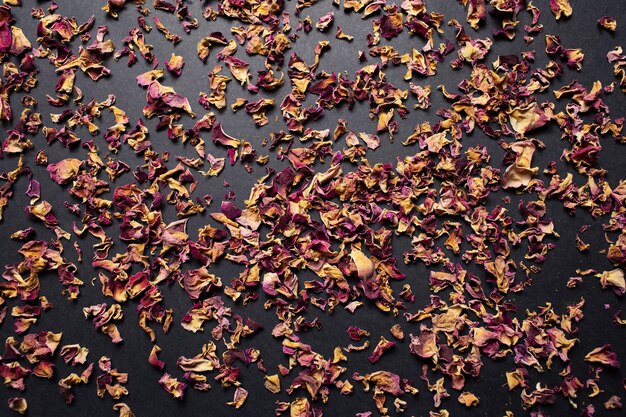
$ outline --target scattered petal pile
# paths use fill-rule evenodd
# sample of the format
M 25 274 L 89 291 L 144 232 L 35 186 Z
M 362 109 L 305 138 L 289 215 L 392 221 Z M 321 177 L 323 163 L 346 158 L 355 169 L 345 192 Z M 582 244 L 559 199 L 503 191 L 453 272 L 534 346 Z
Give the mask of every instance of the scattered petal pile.
M 0 153 L 0 226 L 7 243 L 0 286 L 0 371 L 7 393 L 6 409 L 24 415 L 39 399 L 29 396 L 31 385 L 49 382 L 67 405 L 80 401 L 84 385 L 113 404 L 112 416 L 132 417 L 134 368 L 146 367 L 155 377 L 145 382 L 154 396 L 188 397 L 226 391 L 225 408 L 256 414 L 250 402 L 269 404 L 276 416 L 323 417 L 349 402 L 356 417 L 403 415 L 451 416 L 467 408 L 486 415 L 602 415 L 620 412 L 626 381 L 620 363 L 626 351 L 621 341 L 626 321 L 619 310 L 626 292 L 626 169 L 606 152 L 623 152 L 626 61 L 617 18 L 606 15 L 591 16 L 596 35 L 602 63 L 589 60 L 596 55 L 554 31 L 576 17 L 576 1 L 460 0 L 445 5 L 435 0 L 293 0 L 222 0 L 202 3 L 183 0 L 108 0 L 83 21 L 62 3 L 37 4 L 28 13 L 26 1 L 5 0 L 0 7 L 0 119 L 5 130 Z M 583 76 L 589 64 L 608 69 L 605 79 L 587 82 Z M 79 342 L 63 334 L 65 326 L 75 322 L 89 334 Z M 128 350 L 144 359 L 128 369 L 117 368 Z M 74 315 L 51 320 L 57 303 Z M 175 342 L 181 333 L 196 336 L 196 345 Z M 347 320 L 353 323 L 338 330 L 331 327 Z

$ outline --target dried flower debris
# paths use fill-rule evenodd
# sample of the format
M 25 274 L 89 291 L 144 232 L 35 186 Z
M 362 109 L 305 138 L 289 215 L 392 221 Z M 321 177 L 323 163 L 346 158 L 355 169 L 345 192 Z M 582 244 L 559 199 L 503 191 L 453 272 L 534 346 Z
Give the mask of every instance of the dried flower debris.
M 9 393 L 7 409 L 28 414 L 29 386 L 35 378 L 54 380 L 65 404 L 75 402 L 79 385 L 95 385 L 97 397 L 114 400 L 113 412 L 121 417 L 136 415 L 124 401 L 133 372 L 118 371 L 109 355 L 93 361 L 90 345 L 65 341 L 60 324 L 46 318 L 54 306 L 41 288 L 50 273 L 58 278 L 62 297 L 108 341 L 97 349 L 134 349 L 121 335 L 134 320 L 152 347 L 142 355 L 157 376 L 153 384 L 177 400 L 220 387 L 228 392 L 227 407 L 245 410 L 253 397 L 261 394 L 277 416 L 321 417 L 345 396 L 372 395 L 370 404 L 355 401 L 359 417 L 411 414 L 419 397 L 419 415 L 446 417 L 463 408 L 489 411 L 493 398 L 481 398 L 481 377 L 500 361 L 509 368 L 499 375 L 503 399 L 508 390 L 516 401 L 499 404 L 508 417 L 521 411 L 536 417 L 569 413 L 592 416 L 599 410 L 621 410 L 623 387 L 610 387 L 605 375 L 621 375 L 622 346 L 589 337 L 582 328 L 590 308 L 586 291 L 596 291 L 607 300 L 605 332 L 620 332 L 626 323 L 618 309 L 626 292 L 626 178 L 601 166 L 603 149 L 618 150 L 626 141 L 623 116 L 609 108 L 617 88 L 626 94 L 626 58 L 621 46 L 611 44 L 604 53 L 614 72 L 602 80 L 584 82 L 589 53 L 558 34 L 543 31 L 575 18 L 577 2 L 554 0 L 548 2 L 459 0 L 453 17 L 440 12 L 435 1 L 339 1 L 227 0 L 198 4 L 183 0 L 107 0 L 82 22 L 56 2 L 29 10 L 17 0 L 5 0 L 0 7 L 0 120 L 6 130 L 0 152 L 0 221 L 16 249 L 3 269 L 0 291 L 0 329 L 10 329 L 0 353 L 0 374 Z M 568 253 L 581 257 L 582 266 L 563 269 L 575 275 L 559 282 L 571 301 L 528 298 L 539 281 L 550 279 L 542 270 L 569 236 L 568 225 L 554 220 L 556 207 L 588 221 L 575 235 Z M 170 360 L 168 334 L 173 327 L 202 339 L 201 347 Z M 135 90 L 94 98 L 93 83 L 113 82 L 129 73 Z M 331 315 L 355 317 L 339 339 L 325 337 L 324 321 Z M 240 196 L 221 175 L 255 175 L 256 182 Z M 619 34 L 617 18 L 605 14 L 592 20 L 599 33 Z M 7 218 L 22 210 L 32 226 L 9 230 Z M 353 45 L 360 45 L 340 60 L 346 68 L 333 68 L 327 57 Z M 256 138 L 241 133 L 227 121 L 242 119 L 239 125 L 259 129 Z M 373 125 L 357 124 L 341 110 L 365 113 Z M 523 39 L 508 55 L 496 55 L 501 43 L 512 46 L 519 31 Z M 97 291 L 97 301 L 79 305 L 83 291 L 94 297 L 87 283 Z M 381 150 L 399 148 L 403 151 L 380 163 Z M 249 385 L 248 373 L 261 373 L 262 388 Z M 393 367 L 399 356 L 414 363 L 412 369 Z M 49 66 L 57 80 L 52 86 L 42 85 Z M 394 322 L 382 333 L 371 317 Z M 269 334 L 275 345 L 258 344 L 258 333 Z M 439 74 L 451 72 L 460 76 L 455 86 Z M 238 269 L 235 275 L 220 272 L 224 263 Z M 180 44 L 190 45 L 193 56 L 184 56 Z M 262 305 L 264 318 L 246 307 Z M 198 67 L 207 76 L 189 81 Z M 134 15 L 132 29 L 121 23 Z M 590 235 L 601 228 L 602 240 Z

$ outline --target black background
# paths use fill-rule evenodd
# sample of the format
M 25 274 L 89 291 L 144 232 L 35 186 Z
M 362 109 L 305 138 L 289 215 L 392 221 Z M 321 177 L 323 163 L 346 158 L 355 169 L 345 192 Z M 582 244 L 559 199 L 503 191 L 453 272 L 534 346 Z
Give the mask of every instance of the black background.
M 263 389 L 263 375 L 254 364 L 242 371 L 241 382 L 251 395 L 239 412 L 224 404 L 232 399 L 234 388 L 225 390 L 215 382 L 209 393 L 188 389 L 183 401 L 174 400 L 157 384 L 162 372 L 151 367 L 147 360 L 152 344 L 137 324 L 134 301 L 124 305 L 125 317 L 118 326 L 125 342 L 115 346 L 83 317 L 81 308 L 105 301 L 99 286 L 89 283 L 98 273 L 90 266 L 92 238 L 79 239 L 85 256 L 77 274 L 85 283 L 78 301 L 65 301 L 55 273 L 42 275 L 42 292 L 54 305 L 30 331 L 50 330 L 63 333 L 62 344 L 79 343 L 90 348 L 89 361 L 96 361 L 103 355 L 110 356 L 114 367 L 129 374 L 129 397 L 121 399 L 139 416 L 189 416 L 274 415 L 275 401 L 295 398 L 284 393 L 287 381 L 283 380 L 283 393 L 276 396 Z M 588 366 L 581 360 L 589 350 L 610 342 L 622 360 L 626 361 L 624 330 L 611 323 L 612 317 L 624 304 L 610 291 L 601 289 L 597 279 L 589 275 L 577 289 L 567 289 L 565 284 L 578 268 L 613 269 L 601 251 L 607 247 L 600 223 L 581 210 L 569 217 L 559 202 L 549 201 L 549 212 L 561 237 L 528 290 L 511 297 L 523 319 L 525 310 L 552 303 L 558 314 L 584 296 L 586 303 L 578 337 L 580 341 L 571 352 L 574 373 L 584 382 L 588 376 Z M 530 46 L 523 43 L 523 24 L 530 22 L 530 15 L 522 11 L 515 41 L 496 40 L 487 59 L 491 63 L 499 54 L 517 54 L 525 50 L 537 49 L 537 67 L 546 63 L 544 34 L 560 34 L 564 47 L 582 47 L 586 58 L 581 72 L 569 70 L 553 84 L 557 88 L 577 78 L 587 88 L 598 79 L 605 85 L 616 80 L 605 54 L 617 45 L 626 45 L 625 1 L 573 1 L 574 15 L 557 23 L 545 0 L 535 2 L 542 10 L 543 31 Z M 185 57 L 185 70 L 179 79 L 167 73 L 164 83 L 187 97 L 198 115 L 204 114 L 196 100 L 198 91 L 208 91 L 207 71 L 217 64 L 213 50 L 206 66 L 196 57 L 196 45 L 201 36 L 220 30 L 230 39 L 231 22 L 222 18 L 207 23 L 200 14 L 203 6 L 217 2 L 190 2 L 191 13 L 200 20 L 200 28 L 186 36 L 175 16 L 156 11 L 149 17 L 158 16 L 171 30 L 184 38 L 175 48 L 156 29 L 145 36 L 161 64 L 174 52 Z M 327 0 L 303 11 L 302 18 L 309 14 L 314 22 L 327 11 L 335 11 L 335 24 L 324 35 L 316 30 L 301 37 L 286 54 L 294 52 L 312 64 L 316 42 L 330 39 L 332 48 L 321 57 L 320 70 L 345 71 L 351 76 L 362 66 L 357 59 L 357 50 L 367 50 L 366 36 L 371 30 L 371 20 L 336 8 Z M 27 377 L 25 395 L 31 416 L 112 416 L 114 400 L 95 397 L 95 381 L 73 388 L 77 397 L 73 405 L 66 407 L 58 391 L 57 380 L 74 371 L 57 358 L 55 377 L 50 381 Z M 478 380 L 468 379 L 466 388 L 481 398 L 480 406 L 468 410 L 458 404 L 455 393 L 441 405 L 454 416 L 467 415 L 503 416 L 506 409 L 525 416 L 520 407 L 519 391 L 507 392 L 504 373 L 513 368 L 512 357 L 497 362 L 483 357 L 485 364 Z M 127 68 L 125 58 L 118 62 L 106 60 L 112 76 L 95 83 L 79 72 L 77 82 L 87 99 L 104 100 L 108 94 L 116 94 L 118 107 L 126 111 L 133 127 L 145 103 L 145 91 L 136 85 L 136 76 L 151 68 L 140 57 L 135 67 Z M 346 327 L 357 324 L 371 332 L 372 342 L 388 332 L 395 319 L 369 306 L 352 315 L 340 308 L 331 316 L 321 314 L 323 329 L 301 336 L 318 352 L 329 356 L 335 346 L 348 346 Z M 368 352 L 350 353 L 346 377 L 382 368 L 413 379 L 421 394 L 411 399 L 404 415 L 424 416 L 432 409 L 432 396 L 419 378 L 424 362 L 409 353 L 406 339 L 373 367 L 367 361 Z M 432 85 L 433 106 L 427 111 L 412 110 L 408 118 L 400 123 L 400 131 L 393 144 L 383 137 L 381 147 L 367 156 L 371 163 L 396 161 L 396 157 L 415 154 L 417 149 L 400 145 L 418 121 L 437 121 L 436 109 L 446 105 L 435 87 L 442 83 L 450 91 L 468 74 L 469 68 L 452 72 L 448 59 L 440 65 L 437 76 L 413 82 Z M 182 355 L 193 357 L 210 338 L 209 332 L 194 334 L 184 331 L 178 323 L 192 303 L 177 285 L 162 288 L 166 306 L 174 309 L 174 324 L 168 335 L 156 332 L 168 373 L 182 377 L 175 360 Z M 51 232 L 34 224 L 25 215 L 27 178 L 20 177 L 0 227 L 0 265 L 18 263 L 20 242 L 7 239 L 12 232 L 31 226 L 37 227 L 36 239 L 52 239 Z M 270 165 L 278 169 L 285 165 L 260 145 L 263 138 L 284 126 L 273 122 L 281 100 L 288 90 L 288 82 L 276 94 L 259 93 L 257 97 L 276 97 L 276 106 L 269 114 L 271 124 L 259 130 L 242 110 L 234 115 L 228 108 L 215 112 L 226 133 L 251 141 L 260 154 L 270 154 Z M 63 202 L 72 198 L 61 187 L 50 180 L 45 168 L 33 164 L 35 151 L 44 147 L 52 163 L 70 155 L 58 142 L 49 147 L 41 134 L 34 138 L 35 148 L 25 159 L 42 185 L 42 198 L 51 202 L 63 228 L 69 231 L 75 218 L 63 207 Z M 100 10 L 104 1 L 59 0 L 59 13 L 76 17 L 80 24 L 93 14 L 97 25 L 107 25 L 118 49 L 130 29 L 136 26 L 137 11 L 128 5 L 115 22 Z M 270 374 L 275 373 L 277 364 L 288 361 L 270 332 L 277 320 L 273 312 L 263 310 L 264 294 L 258 301 L 245 307 L 235 305 L 233 311 L 263 323 L 266 329 L 241 345 L 259 349 Z M 248 196 L 251 185 L 265 172 L 261 166 L 248 175 L 240 164 L 226 167 L 218 178 L 201 178 L 196 195 L 213 194 L 215 211 L 227 190 L 236 191 L 238 205 Z M 363 392 L 361 384 L 355 382 L 355 393 L 345 398 L 333 389 L 324 411 L 327 416 L 349 416 L 369 410 L 378 415 L 370 393 Z M 429 302 L 428 271 L 423 265 L 406 266 L 401 262 L 402 252 L 409 247 L 406 237 L 393 242 L 400 265 L 418 298 L 408 311 L 413 313 Z M 377 124 L 368 118 L 367 103 L 357 103 L 350 112 L 345 106 L 328 113 L 311 127 L 334 129 L 338 116 L 347 119 L 349 128 L 374 133 Z M 31 93 L 39 102 L 37 110 L 43 114 L 44 125 L 53 126 L 48 114 L 60 111 L 47 105 L 46 94 L 53 96 L 56 77 L 53 67 L 45 60 L 38 60 L 39 86 Z M 623 147 L 605 137 L 599 165 L 608 170 L 609 183 L 614 187 L 624 176 Z M 542 171 L 550 160 L 558 160 L 565 145 L 556 126 L 543 128 L 537 136 L 546 143 L 546 150 L 537 152 L 532 164 Z M 621 411 L 606 411 L 602 405 L 612 394 L 623 395 L 623 371 L 606 369 L 599 385 L 604 391 L 594 400 L 597 415 L 620 415 Z M 155 132 L 156 120 L 147 120 L 154 150 L 169 150 L 172 155 L 194 156 L 193 148 L 169 140 L 164 132 Z M 37 20 L 30 17 L 31 6 L 48 7 L 49 2 L 25 0 L 23 8 L 13 8 L 18 25 L 35 46 Z M 455 0 L 427 1 L 428 10 L 444 13 L 444 23 L 453 17 L 465 24 L 465 11 Z M 477 132 L 464 138 L 464 147 L 484 143 L 492 153 L 492 165 L 499 167 L 503 152 L 496 142 Z M 404 33 L 390 43 L 402 53 L 423 47 L 423 41 Z M 614 116 L 626 115 L 626 96 L 618 90 L 605 98 Z M 556 405 L 544 408 L 547 415 L 559 416 L 580 414 L 559 395 Z M 542 375 L 531 370 L 531 380 L 551 384 L 559 383 L 560 362 Z M 404 66 L 389 66 L 385 71 L 389 81 L 405 90 Z M 584 224 L 591 225 L 583 239 L 592 245 L 590 251 L 581 255 L 575 248 L 576 231 Z M 604 14 L 618 17 L 618 30 L 614 35 L 600 29 L 595 21 Z M 223 262 L 213 271 L 226 282 L 239 274 L 240 268 Z M 251 97 L 235 80 L 228 85 L 227 107 L 238 97 Z M 125 146 L 117 157 L 133 167 L 143 162 Z M 241 45 L 236 55 L 250 62 L 252 75 L 263 65 L 260 57 L 247 57 Z M 471 37 L 489 37 L 497 21 L 489 16 L 487 25 L 478 34 L 468 27 Z M 191 235 L 208 219 L 207 215 L 191 217 L 188 229 Z M 333 38 L 337 26 L 356 38 L 350 43 Z M 0 162 L 2 172 L 15 168 L 18 158 L 6 157 Z M 1 340 L 13 334 L 10 316 L 0 328 Z M 0 402 L 21 393 L 4 388 L 0 390 Z M 206 152 L 222 157 L 225 150 L 215 148 L 209 139 Z M 513 202 L 506 207 L 519 217 L 516 207 L 520 197 L 510 193 Z M 292 13 L 297 2 L 291 1 L 284 6 L 292 15 L 292 28 L 298 23 Z M 164 209 L 166 223 L 175 220 L 175 211 L 170 207 Z M 19 115 L 19 94 L 11 98 L 14 114 Z M 112 126 L 112 117 L 105 111 L 100 126 Z M 490 197 L 489 205 L 502 204 L 503 193 Z M 577 402 L 582 409 L 588 391 L 584 387 Z M 418 330 L 399 318 L 407 334 Z M 98 135 L 95 141 L 104 152 L 107 143 Z M 73 261 L 76 253 L 66 244 L 66 256 Z M 90 137 L 85 128 L 76 131 L 86 141 Z M 573 170 L 558 161 L 559 173 Z M 445 25 L 445 36 L 453 40 L 453 30 Z M 13 414 L 2 404 L 0 415 Z M 119 183 L 133 181 L 129 173 Z M 411 96 L 406 105 L 411 109 L 415 99 Z M 115 225 L 106 232 L 115 236 Z M 79 40 L 71 44 L 77 52 Z M 72 152 L 84 156 L 82 148 Z M 118 242 L 112 250 L 123 250 Z M 586 179 L 575 175 L 578 184 Z M 551 91 L 545 97 L 554 101 Z

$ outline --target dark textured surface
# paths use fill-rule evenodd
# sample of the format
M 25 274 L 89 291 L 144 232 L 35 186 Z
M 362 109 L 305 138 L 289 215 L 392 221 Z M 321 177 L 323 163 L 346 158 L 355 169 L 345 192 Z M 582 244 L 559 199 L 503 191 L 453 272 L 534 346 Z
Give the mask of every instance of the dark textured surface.
M 174 400 L 157 384 L 162 372 L 151 367 L 147 360 L 152 344 L 137 324 L 134 300 L 124 305 L 125 318 L 118 326 L 125 342 L 114 346 L 107 336 L 95 330 L 82 314 L 82 307 L 105 301 L 98 284 L 89 283 L 98 273 L 90 266 L 92 238 L 80 240 L 84 255 L 78 275 L 85 283 L 78 301 L 65 301 L 55 273 L 42 276 L 42 292 L 55 306 L 31 329 L 63 332 L 62 344 L 77 343 L 89 347 L 91 362 L 105 355 L 111 357 L 114 367 L 129 374 L 129 396 L 123 399 L 138 416 L 273 416 L 276 401 L 292 398 L 284 393 L 274 395 L 263 389 L 263 374 L 253 365 L 242 371 L 241 381 L 251 395 L 239 412 L 224 404 L 232 399 L 234 388 L 225 390 L 216 382 L 208 393 L 188 390 L 183 401 Z M 579 343 L 572 351 L 574 369 L 580 379 L 587 378 L 587 365 L 581 360 L 591 348 L 610 342 L 622 360 L 626 361 L 625 332 L 610 321 L 623 304 L 611 291 L 602 291 L 596 278 L 588 276 L 576 290 L 566 289 L 566 281 L 579 268 L 612 269 L 604 253 L 597 253 L 605 238 L 599 223 L 580 210 L 575 217 L 569 216 L 558 202 L 551 201 L 547 208 L 561 237 L 529 289 L 511 299 L 519 308 L 519 316 L 550 301 L 558 312 L 585 297 L 585 318 L 580 324 Z M 577 78 L 585 87 L 600 79 L 604 85 L 615 80 L 605 54 L 619 44 L 626 46 L 626 2 L 610 0 L 573 1 L 573 17 L 557 23 L 544 0 L 540 0 L 544 30 L 529 47 L 522 42 L 523 25 L 531 20 L 525 11 L 514 42 L 496 40 L 487 59 L 490 63 L 499 55 L 537 49 L 537 65 L 546 63 L 544 34 L 559 34 L 565 47 L 582 47 L 586 58 L 581 72 L 569 70 L 553 84 L 558 88 Z M 173 15 L 155 12 L 183 41 L 174 48 L 156 29 L 146 36 L 161 64 L 174 52 L 185 57 L 186 66 L 180 79 L 167 74 L 164 82 L 188 98 L 196 113 L 203 114 L 196 100 L 198 91 L 208 91 L 207 73 L 216 63 L 213 51 L 206 66 L 196 58 L 196 42 L 209 32 L 222 31 L 228 38 L 231 21 L 206 22 L 201 16 L 201 6 L 215 2 L 193 2 L 189 8 L 200 21 L 200 29 L 186 35 Z M 328 33 L 303 34 L 291 49 L 309 63 L 313 61 L 313 49 L 318 40 L 331 39 L 331 49 L 321 59 L 320 70 L 354 73 L 361 66 L 356 57 L 358 49 L 367 50 L 365 35 L 371 31 L 371 21 L 335 8 L 328 0 L 304 10 L 314 21 L 328 10 L 335 10 L 336 21 Z M 28 377 L 25 394 L 31 416 L 112 416 L 114 400 L 96 398 L 94 382 L 74 388 L 77 399 L 67 408 L 58 392 L 57 379 L 72 372 L 58 357 L 55 377 L 50 381 Z M 478 380 L 468 379 L 466 388 L 481 398 L 481 405 L 468 411 L 458 404 L 454 394 L 441 405 L 454 416 L 469 415 L 502 416 L 507 409 L 526 416 L 520 408 L 519 391 L 506 392 L 504 372 L 514 367 L 511 356 L 498 362 L 483 357 L 485 365 Z M 138 64 L 127 69 L 125 59 L 106 61 L 112 76 L 95 83 L 79 72 L 76 82 L 88 99 L 104 100 L 109 93 L 117 95 L 117 106 L 126 111 L 133 127 L 145 103 L 145 91 L 136 85 L 135 76 L 149 69 L 140 56 Z M 340 308 L 331 316 L 310 309 L 310 316 L 319 314 L 324 328 L 301 336 L 317 351 L 329 356 L 334 346 L 349 344 L 345 329 L 350 325 L 360 325 L 370 331 L 372 342 L 387 333 L 394 320 L 370 306 L 353 315 Z M 427 111 L 412 111 L 413 96 L 406 103 L 411 112 L 403 122 L 393 144 L 382 136 L 381 147 L 367 155 L 370 162 L 395 162 L 396 157 L 415 154 L 415 148 L 400 145 L 418 121 L 437 121 L 436 108 L 446 105 L 435 87 L 442 84 L 452 91 L 470 70 L 451 71 L 448 59 L 440 65 L 437 77 L 413 81 L 433 86 L 433 106 Z M 385 369 L 413 379 L 421 394 L 410 400 L 405 416 L 424 416 L 432 409 L 432 397 L 419 377 L 424 362 L 409 353 L 406 339 L 374 366 L 367 361 L 368 351 L 350 354 L 349 373 Z M 183 377 L 175 362 L 180 355 L 194 356 L 211 337 L 206 333 L 193 334 L 185 331 L 177 323 L 192 303 L 177 285 L 162 288 L 166 306 L 174 309 L 174 324 L 168 335 L 157 334 L 167 372 Z M 0 226 L 0 265 L 15 263 L 21 243 L 7 239 L 13 231 L 31 226 L 37 227 L 37 238 L 51 239 L 51 232 L 32 224 L 22 211 L 29 199 L 24 193 L 28 180 L 23 176 L 15 185 L 15 192 Z M 280 101 L 289 89 L 288 83 L 275 94 L 277 105 L 269 114 L 270 125 L 256 130 L 248 114 L 227 110 L 215 112 L 226 133 L 251 141 L 261 154 L 270 154 L 271 165 L 279 169 L 285 163 L 276 160 L 274 154 L 261 147 L 261 139 L 283 127 L 282 122 L 274 123 Z M 279 341 L 270 335 L 276 320 L 274 313 L 263 309 L 264 296 L 261 291 L 259 300 L 244 307 L 236 306 L 233 311 L 263 323 L 266 329 L 241 345 L 260 349 L 265 366 L 273 373 L 278 363 L 286 363 Z M 115 22 L 100 11 L 103 1 L 79 0 L 58 0 L 60 14 L 75 15 L 80 23 L 95 14 L 97 25 L 109 25 L 110 35 L 117 47 L 136 23 L 137 12 L 128 6 Z M 229 189 L 235 191 L 240 204 L 264 169 L 255 165 L 253 174 L 247 174 L 240 164 L 227 166 L 218 178 L 200 179 L 196 195 L 212 194 L 218 203 Z M 75 218 L 63 209 L 63 201 L 71 199 L 33 160 L 35 152 L 30 152 L 25 159 L 42 185 L 42 197 L 52 203 L 63 228 L 69 231 Z M 370 410 L 377 414 L 371 395 L 355 382 L 355 393 L 347 398 L 332 390 L 324 415 L 347 416 Z M 339 116 L 347 119 L 349 127 L 374 133 L 377 124 L 369 119 L 367 103 L 357 103 L 350 112 L 345 106 L 328 113 L 311 127 L 333 129 Z M 46 105 L 46 94 L 53 95 L 56 78 L 53 67 L 44 60 L 38 60 L 39 86 L 30 94 L 37 98 L 45 125 L 50 126 L 49 113 L 60 111 Z M 600 165 L 608 170 L 611 184 L 626 176 L 624 161 L 625 148 L 607 139 L 600 154 Z M 546 149 L 535 154 L 533 165 L 543 169 L 550 160 L 558 160 L 563 148 L 558 129 L 551 127 L 539 130 L 537 137 L 546 143 Z M 418 298 L 410 308 L 413 313 L 429 301 L 427 267 L 406 265 L 399 263 Z M 596 415 L 620 415 L 620 411 L 605 411 L 601 404 L 613 394 L 623 395 L 623 371 L 606 369 L 603 374 Z M 156 120 L 147 120 L 154 149 L 192 157 L 194 148 L 170 141 L 164 132 L 155 132 Z M 48 7 L 48 2 L 24 0 L 24 6 L 16 11 L 17 23 L 34 45 L 37 20 L 30 18 L 31 6 Z M 465 23 L 464 10 L 454 0 L 429 1 L 428 8 L 445 14 L 444 23 L 453 18 Z M 492 165 L 499 167 L 503 152 L 496 142 L 477 132 L 464 139 L 464 147 L 482 143 L 492 152 Z M 59 143 L 49 147 L 41 134 L 34 139 L 35 149 L 45 148 L 52 162 L 70 155 Z M 402 53 L 424 46 L 422 41 L 405 33 L 391 42 Z M 549 416 L 580 415 L 560 395 L 555 405 L 544 409 Z M 626 96 L 618 91 L 605 99 L 614 115 L 626 115 Z M 599 29 L 595 21 L 604 14 L 618 17 L 618 30 L 615 35 Z M 584 223 L 591 226 L 584 239 L 593 246 L 583 255 L 575 249 L 576 232 Z M 409 87 L 403 80 L 404 66 L 386 68 L 388 79 L 403 89 Z M 222 262 L 214 272 L 227 282 L 241 271 L 235 266 Z M 227 90 L 228 107 L 238 97 L 249 97 L 247 90 L 232 81 Z M 118 157 L 132 167 L 144 162 L 124 146 Z M 0 415 L 12 414 L 6 407 L 6 398 L 19 394 L 6 388 L 0 389 Z M 559 365 L 537 379 L 550 384 L 559 383 Z M 250 61 L 253 75 L 262 65 L 261 57 L 247 57 L 241 46 L 236 55 Z M 352 44 L 333 38 L 337 25 L 356 39 Z M 187 228 L 192 234 L 209 216 L 192 216 Z M 404 237 L 393 244 L 399 260 L 410 243 Z M 13 333 L 10 316 L 0 328 L 1 341 Z M 14 168 L 17 159 L 11 157 L 0 160 L 0 171 Z M 207 153 L 223 156 L 224 150 L 207 141 Z M 489 25 L 478 33 L 480 37 L 490 36 L 495 21 L 488 17 Z M 515 213 L 519 197 L 512 194 L 508 208 Z M 170 206 L 165 211 L 165 223 L 176 219 Z M 401 321 L 407 335 L 419 326 Z M 109 113 L 102 117 L 104 127 L 112 124 Z M 490 197 L 490 204 L 495 205 L 504 192 Z M 99 135 L 94 141 L 104 150 L 107 146 Z M 19 108 L 18 95 L 11 98 L 14 108 Z M 86 139 L 90 134 L 83 128 L 77 134 Z M 292 11 L 296 3 L 286 2 L 286 10 Z M 446 26 L 446 36 L 452 38 L 454 33 Z M 106 231 L 114 236 L 115 226 Z M 559 161 L 559 171 L 567 169 Z M 65 254 L 73 261 L 73 251 Z M 82 148 L 72 152 L 83 155 Z M 112 250 L 120 250 L 119 241 Z M 222 181 L 232 184 L 225 189 Z

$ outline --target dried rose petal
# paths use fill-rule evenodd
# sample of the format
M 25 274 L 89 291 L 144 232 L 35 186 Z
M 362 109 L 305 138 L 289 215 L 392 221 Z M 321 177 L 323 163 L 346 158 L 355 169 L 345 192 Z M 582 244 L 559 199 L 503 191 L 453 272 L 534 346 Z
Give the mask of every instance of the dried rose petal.
M 585 361 L 592 363 L 597 363 L 609 366 L 618 368 L 620 367 L 620 363 L 617 358 L 617 356 L 611 349 L 611 344 L 606 344 L 602 346 L 594 349 L 588 353 L 585 357 Z

